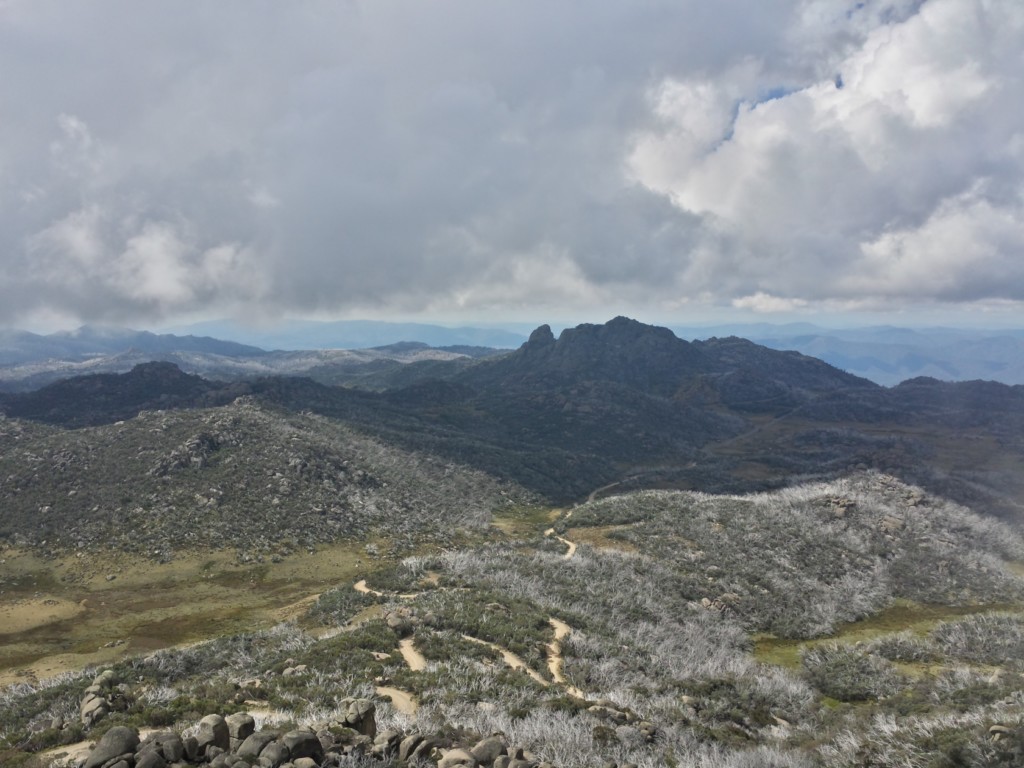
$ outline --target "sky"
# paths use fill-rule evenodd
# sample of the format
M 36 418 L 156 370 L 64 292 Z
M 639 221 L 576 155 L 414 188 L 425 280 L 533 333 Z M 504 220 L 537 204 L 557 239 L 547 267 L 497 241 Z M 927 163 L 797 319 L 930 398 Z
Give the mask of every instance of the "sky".
M 0 326 L 53 330 L 91 323 L 153 328 L 224 316 L 260 325 L 284 318 L 376 318 L 471 324 L 517 321 L 599 321 L 620 313 L 661 322 L 822 320 L 1024 327 L 1024 4 L 1018 0 L 632 0 L 628 2 L 542 0 L 217 0 L 89 0 L 0 0 Z

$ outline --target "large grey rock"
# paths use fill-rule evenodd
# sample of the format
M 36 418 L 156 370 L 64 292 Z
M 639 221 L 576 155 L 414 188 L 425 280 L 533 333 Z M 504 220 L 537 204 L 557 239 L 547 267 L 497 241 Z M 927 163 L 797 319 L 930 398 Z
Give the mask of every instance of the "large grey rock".
M 88 693 L 81 703 L 80 708 L 80 718 L 83 725 L 90 727 L 104 718 L 110 711 L 110 705 L 107 699 L 94 693 Z
M 172 763 L 181 761 L 185 754 L 184 742 L 178 734 L 172 731 L 164 731 L 151 734 L 144 739 L 137 751 L 139 755 L 154 751 L 167 761 Z
M 259 756 L 258 763 L 266 768 L 278 768 L 283 764 L 288 761 L 290 756 L 287 747 L 278 741 L 274 741 L 266 745 Z
M 304 757 L 313 758 L 317 760 L 322 759 L 324 753 L 321 743 L 316 734 L 308 730 L 296 730 L 286 733 L 280 740 L 287 749 L 291 760 Z
M 507 747 L 503 739 L 497 736 L 492 736 L 481 740 L 471 749 L 471 753 L 478 763 L 485 766 L 491 766 L 499 756 L 507 755 Z
M 253 717 L 247 713 L 236 713 L 226 717 L 225 721 L 228 727 L 230 739 L 230 749 L 236 752 L 244 740 L 255 732 L 255 721 Z
M 455 768 L 455 766 L 468 766 L 471 768 L 476 768 L 478 762 L 470 752 L 460 748 L 448 750 L 438 762 L 438 768 Z
M 274 741 L 281 735 L 280 731 L 271 729 L 266 729 L 254 733 L 247 737 L 239 747 L 235 753 L 240 757 L 253 761 L 259 756 L 264 748 L 270 743 Z
M 420 744 L 424 740 L 422 735 L 418 734 L 410 734 L 401 741 L 399 746 L 398 759 L 401 762 L 405 762 L 410 759 L 414 751 Z
M 374 739 L 372 747 L 372 754 L 379 758 L 384 758 L 397 753 L 402 736 L 398 730 L 388 729 L 378 733 Z
M 368 736 L 372 739 L 376 735 L 375 706 L 373 701 L 366 699 L 356 699 L 349 702 L 345 717 L 345 724 L 352 728 L 362 735 Z
M 430 757 L 433 750 L 438 747 L 440 742 L 436 739 L 432 737 L 425 737 L 413 750 L 410 756 L 410 760 L 426 759 Z
M 166 768 L 167 762 L 160 753 L 155 751 L 149 751 L 136 755 L 135 768 Z
M 208 754 L 208 750 L 212 747 L 217 747 L 226 751 L 230 748 L 230 735 L 227 723 L 221 715 L 213 714 L 205 717 L 200 720 L 196 737 L 201 754 Z
M 185 755 L 185 759 L 190 762 L 194 762 L 197 760 L 199 753 L 199 748 L 197 739 L 193 736 L 189 736 L 182 739 Z
M 126 754 L 133 755 L 140 742 L 139 735 L 136 729 L 123 726 L 115 726 L 105 733 L 85 761 L 83 768 L 98 768 L 113 759 Z

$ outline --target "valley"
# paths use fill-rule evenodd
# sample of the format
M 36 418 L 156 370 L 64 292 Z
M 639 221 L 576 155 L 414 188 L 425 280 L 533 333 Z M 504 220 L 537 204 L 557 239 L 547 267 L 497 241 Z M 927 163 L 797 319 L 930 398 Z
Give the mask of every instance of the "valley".
M 285 376 L 217 384 L 158 362 L 118 375 L 72 379 L 0 401 L 0 685 L 0 764 L 31 766 L 101 755 L 106 734 L 161 733 L 173 741 L 201 737 L 204 722 L 250 722 L 267 757 L 244 754 L 239 743 L 165 765 L 301 765 L 300 741 L 320 766 L 394 766 L 428 759 L 432 764 L 574 768 L 597 765 L 815 768 L 878 765 L 1009 765 L 1024 753 L 1024 653 L 1023 410 L 1017 387 L 918 381 L 884 389 L 793 353 L 779 353 L 733 338 L 690 345 L 666 331 L 621 318 L 554 336 L 542 326 L 517 352 L 479 360 L 446 377 L 370 393 Z

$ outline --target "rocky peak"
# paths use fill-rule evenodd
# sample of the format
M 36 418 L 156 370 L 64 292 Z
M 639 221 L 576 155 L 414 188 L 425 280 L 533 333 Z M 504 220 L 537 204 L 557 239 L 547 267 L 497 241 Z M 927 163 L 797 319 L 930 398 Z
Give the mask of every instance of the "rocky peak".
M 549 325 L 545 324 L 540 326 L 532 332 L 528 340 L 525 344 L 526 348 L 533 349 L 550 346 L 557 342 Z

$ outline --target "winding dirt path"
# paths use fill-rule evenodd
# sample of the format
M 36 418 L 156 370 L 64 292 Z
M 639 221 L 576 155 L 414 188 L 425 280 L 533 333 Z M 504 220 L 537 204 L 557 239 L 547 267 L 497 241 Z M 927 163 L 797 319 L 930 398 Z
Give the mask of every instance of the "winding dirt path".
M 362 579 L 354 584 L 353 587 L 357 592 L 383 598 L 392 597 L 400 599 L 412 599 L 416 597 L 418 593 L 394 594 L 390 594 L 373 589 L 368 587 L 366 579 Z
M 415 647 L 414 642 L 412 638 L 407 638 L 400 641 L 399 646 L 399 650 L 411 671 L 421 671 L 425 669 L 427 665 L 427 660 Z
M 563 556 L 564 559 L 569 560 L 576 554 L 577 544 L 563 537 L 556 534 L 554 528 L 550 528 L 545 531 L 545 536 L 549 537 L 553 537 L 568 547 L 567 551 Z
M 623 481 L 616 481 L 598 488 L 594 490 L 588 495 L 587 502 L 588 503 L 595 501 L 599 493 L 606 491 L 621 485 Z
M 463 639 L 482 645 L 489 647 L 499 652 L 507 665 L 513 669 L 520 669 L 526 672 L 530 677 L 543 686 L 548 687 L 551 683 L 545 679 L 537 672 L 528 666 L 519 656 L 508 650 L 496 644 L 477 638 L 467 635 L 462 635 Z
M 359 593 L 382 597 L 386 596 L 382 592 L 368 588 L 366 579 L 362 579 L 354 584 L 354 589 Z
M 378 695 L 389 697 L 392 705 L 397 711 L 409 715 L 415 714 L 418 708 L 418 702 L 412 694 L 397 688 L 386 686 L 377 686 L 375 689 Z
M 548 619 L 555 632 L 553 640 L 547 646 L 549 655 L 548 660 L 548 668 L 552 678 L 556 683 L 565 686 L 567 693 L 576 698 L 585 699 L 584 693 L 578 688 L 569 684 L 563 673 L 564 665 L 564 658 L 562 654 L 562 640 L 572 633 L 572 627 L 560 620 L 553 617 Z

